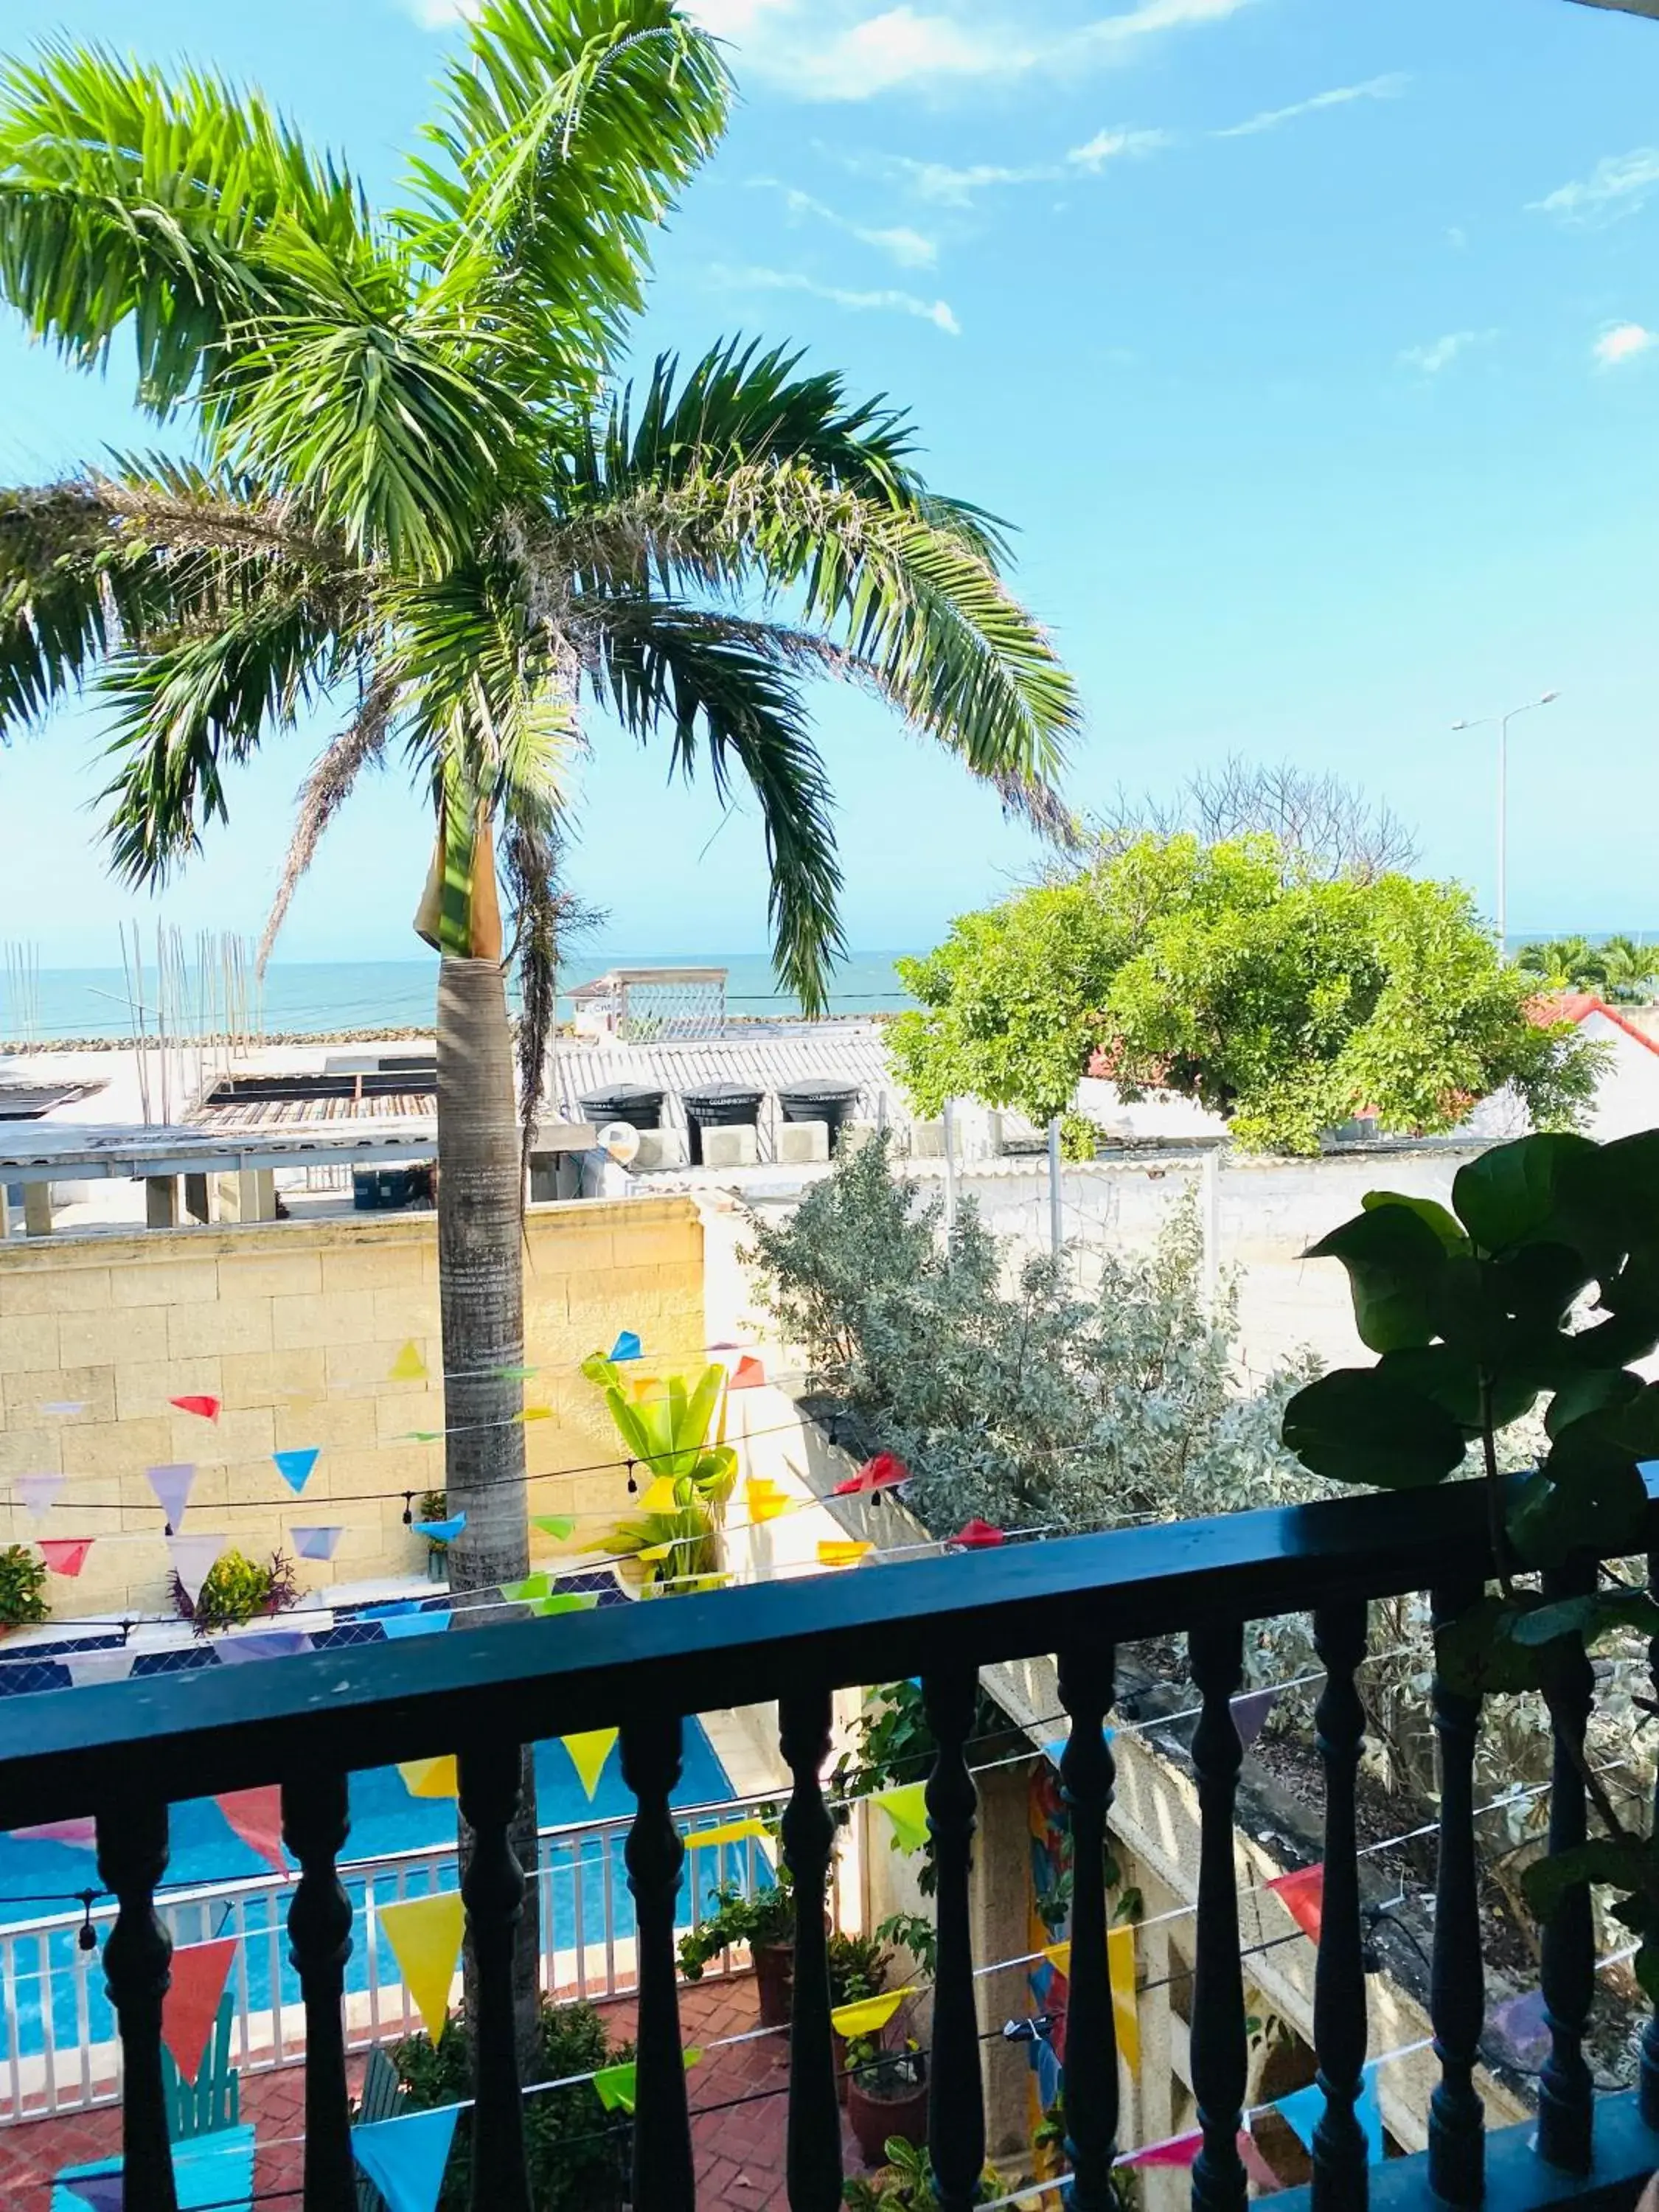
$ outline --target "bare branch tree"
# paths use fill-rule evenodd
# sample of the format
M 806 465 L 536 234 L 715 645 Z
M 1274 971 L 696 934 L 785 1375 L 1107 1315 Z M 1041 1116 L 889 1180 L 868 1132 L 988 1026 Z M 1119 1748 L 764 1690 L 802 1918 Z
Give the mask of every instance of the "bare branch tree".
M 1364 883 L 1413 866 L 1420 854 L 1417 836 L 1395 810 L 1334 773 L 1309 771 L 1287 762 L 1260 764 L 1234 754 L 1218 769 L 1200 770 L 1168 799 L 1149 793 L 1135 800 L 1121 787 L 1092 825 L 1097 846 L 1108 854 L 1121 851 L 1139 836 L 1190 834 L 1210 844 L 1256 833 L 1273 836 L 1307 873 L 1328 881 L 1346 876 Z

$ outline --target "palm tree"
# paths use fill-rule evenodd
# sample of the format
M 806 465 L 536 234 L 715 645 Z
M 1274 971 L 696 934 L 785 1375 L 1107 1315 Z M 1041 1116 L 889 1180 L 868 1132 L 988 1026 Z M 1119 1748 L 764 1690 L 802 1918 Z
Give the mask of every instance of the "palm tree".
M 1607 971 L 1601 951 L 1582 935 L 1525 945 L 1517 957 L 1516 964 L 1524 972 L 1537 975 L 1548 988 L 1557 990 L 1601 990 L 1607 981 Z
M 1650 999 L 1652 981 L 1659 975 L 1659 948 L 1639 943 L 1626 933 L 1608 936 L 1595 950 L 1602 971 L 1604 993 L 1614 1001 L 1639 1002 Z
M 64 696 L 91 685 L 112 713 L 107 817 L 114 866 L 134 884 L 158 884 L 228 811 L 230 770 L 313 712 L 337 715 L 339 729 L 309 774 L 270 938 L 322 834 L 366 769 L 398 750 L 433 801 L 436 844 L 416 925 L 441 954 L 437 999 L 440 1254 L 449 1508 L 468 1516 L 449 1559 L 456 1590 L 496 1585 L 527 1569 L 521 1393 L 520 1152 L 501 955 L 509 938 L 526 976 L 519 1061 L 527 1118 L 540 1091 L 558 918 L 555 846 L 585 697 L 605 702 L 629 738 L 666 741 L 674 772 L 751 787 L 765 830 L 776 967 L 808 1009 L 820 1008 L 841 938 L 829 775 L 811 731 L 809 680 L 826 672 L 869 686 L 1043 829 L 1067 827 L 1053 788 L 1077 716 L 1073 689 L 1040 629 L 1001 580 L 1006 543 L 990 517 L 925 486 L 907 418 L 780 349 L 721 343 L 688 370 L 661 358 L 636 392 L 610 381 L 646 276 L 650 236 L 723 131 L 730 87 L 718 49 L 666 0 L 485 0 L 409 171 L 406 204 L 379 214 L 344 165 L 313 151 L 263 100 L 196 71 L 177 76 L 62 44 L 0 74 L 0 295 L 78 368 L 101 370 L 124 331 L 136 341 L 138 405 L 193 432 L 189 458 L 131 458 L 0 495 L 0 733 L 35 723 Z

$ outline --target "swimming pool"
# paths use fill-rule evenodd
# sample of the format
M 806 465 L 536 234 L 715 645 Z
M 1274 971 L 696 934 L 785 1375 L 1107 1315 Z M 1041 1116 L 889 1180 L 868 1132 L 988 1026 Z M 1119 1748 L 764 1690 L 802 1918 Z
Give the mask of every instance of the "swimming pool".
M 0 2062 L 40 2055 L 48 2047 L 43 1990 L 50 1985 L 51 2047 L 60 2052 L 112 2039 L 114 2028 L 98 1957 L 79 1950 L 76 1928 L 61 1925 L 8 1936 L 6 1931 L 74 1911 L 71 1899 L 99 1881 L 93 1851 L 62 1843 L 0 1834 Z M 348 1994 L 398 1984 L 399 1971 L 382 1932 L 365 1942 L 365 1878 L 351 1875 L 349 1863 L 453 1846 L 456 1814 L 453 1800 L 415 1798 L 394 1766 L 351 1777 L 351 1834 L 343 1857 L 343 1881 L 356 1917 Z M 543 1951 L 565 1953 L 632 1942 L 635 1924 L 622 1856 L 626 1828 L 560 1841 L 544 1838 L 541 1889 Z M 288 1960 L 285 1923 L 291 1888 L 276 1887 L 169 1907 L 176 1942 L 187 1943 L 242 1933 L 231 1985 L 244 2014 L 270 2014 L 274 1989 L 283 2006 L 300 2004 L 299 1982 Z M 167 1891 L 258 1881 L 272 1869 L 233 1832 L 211 1799 L 173 1806 Z M 535 1746 L 538 1821 L 544 1830 L 628 1821 L 635 1808 L 613 1750 L 590 1804 L 564 1746 L 556 1741 Z M 766 1850 L 749 1840 L 689 1853 L 676 1923 L 688 1927 L 699 1911 L 722 1880 L 766 1887 L 772 1878 Z M 731 1798 L 732 1786 L 701 1725 L 688 1720 L 676 1806 L 716 1806 Z M 409 1896 L 457 1886 L 453 1855 L 415 1859 L 406 1876 Z M 371 1878 L 376 1903 L 392 1902 L 399 1888 L 382 1867 Z

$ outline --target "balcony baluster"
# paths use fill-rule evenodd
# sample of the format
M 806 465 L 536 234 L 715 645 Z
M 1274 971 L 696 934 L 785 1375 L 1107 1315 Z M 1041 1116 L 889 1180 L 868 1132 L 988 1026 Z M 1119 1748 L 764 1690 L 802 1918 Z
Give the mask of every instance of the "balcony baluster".
M 936 1921 L 938 1952 L 932 2032 L 928 2146 L 940 2212 L 967 2212 L 975 2201 L 985 2156 L 986 2129 L 972 1958 L 969 1877 L 978 1797 L 965 1752 L 976 1707 L 978 1671 L 970 1664 L 923 1676 L 924 1707 L 939 1747 L 927 1789 L 927 1805 L 937 1863 Z
M 787 2192 L 791 2212 L 837 2212 L 842 2199 L 842 2133 L 835 2074 L 825 1922 L 829 1870 L 836 1832 L 820 1785 L 822 1767 L 831 1748 L 831 1701 L 829 1691 L 793 1692 L 781 1703 L 780 1746 L 793 1780 L 793 1790 L 781 1824 L 784 1856 L 793 1883 L 795 1915 L 792 2033 L 787 2158 Z
M 1242 2212 L 1248 2200 L 1248 2179 L 1237 2147 L 1249 2067 L 1238 1920 L 1235 1801 L 1243 1753 L 1231 1700 L 1243 1680 L 1242 1623 L 1223 1620 L 1192 1629 L 1188 1642 L 1193 1677 L 1203 1698 L 1203 1709 L 1190 1747 L 1200 1804 L 1200 1849 L 1190 2046 L 1192 2075 L 1204 2141 L 1193 2170 L 1192 2203 L 1195 2212 Z
M 1071 2201 L 1075 2212 L 1109 2212 L 1119 2203 L 1111 2181 L 1119 2120 L 1118 2061 L 1109 1960 L 1105 1878 L 1106 1823 L 1114 1789 L 1115 1766 L 1103 1728 L 1115 1693 L 1115 1653 L 1111 1644 L 1092 1644 L 1063 1652 L 1059 1663 L 1059 1695 L 1073 1724 L 1060 1764 L 1061 1791 L 1070 1813 L 1073 1875 L 1066 2054 L 1066 2154 L 1075 2178 Z
M 1595 1937 L 1589 1887 L 1582 1885 L 1569 1892 L 1543 1927 L 1540 1948 L 1540 1978 L 1552 2047 L 1539 2079 L 1538 2148 L 1546 2162 L 1575 2174 L 1587 2173 L 1592 2161 L 1593 2082 L 1582 2048 L 1595 1989 Z M 1593 1691 L 1592 1667 L 1575 1638 L 1566 1640 L 1556 1680 L 1556 1716 L 1548 1838 L 1551 1855 L 1575 1848 L 1587 1838 L 1586 1802 L 1580 1767 Z M 1576 1560 L 1542 1577 L 1545 1595 L 1558 1600 L 1588 1595 L 1597 1580 L 1594 1560 Z
M 1324 1771 L 1326 1795 L 1322 1922 L 1316 1971 L 1314 2025 L 1318 2075 L 1326 2101 L 1314 2134 L 1311 2201 L 1316 2212 L 1363 2212 L 1369 2201 L 1368 2150 L 1356 2109 L 1362 2091 L 1367 2039 L 1367 2008 L 1359 1910 L 1355 1789 L 1364 1731 L 1364 1710 L 1353 1680 L 1367 1645 L 1368 1607 L 1361 1601 L 1321 1607 L 1314 1613 L 1315 1644 L 1328 1675 L 1316 1712 L 1317 1746 Z
M 1659 2129 L 1659 2007 L 1656 2007 L 1653 2017 L 1648 2021 L 1641 2039 L 1639 2071 L 1639 2108 L 1643 2120 L 1649 2128 Z M 1650 1681 L 1656 1695 L 1659 1697 L 1659 1636 L 1650 1641 L 1648 1651 Z M 1647 1567 L 1650 1593 L 1659 1596 L 1659 1553 L 1649 1553 Z M 1656 1777 L 1652 1833 L 1659 1836 L 1659 1777 Z
M 637 1802 L 625 1850 L 630 1889 L 635 1901 L 638 1991 L 635 2124 L 634 2132 L 634 2203 L 656 2212 L 696 2212 L 696 2186 L 685 2069 L 679 2020 L 674 1932 L 677 1899 L 686 1851 L 669 1802 L 682 1770 L 683 1727 L 678 1713 L 655 1713 L 624 1724 L 621 1732 L 623 1773 Z
M 164 2094 L 161 2027 L 163 2002 L 169 1985 L 173 1941 L 155 1911 L 155 1895 L 168 1862 L 168 1814 L 166 1802 L 149 1797 L 128 1797 L 117 1809 L 96 1816 L 97 1860 L 100 1881 L 118 1900 L 118 1917 L 105 1945 L 104 1962 L 108 1993 L 118 2022 L 123 2053 L 123 2202 L 126 2212 L 178 2212 Z
M 476 2094 L 471 2197 L 474 2212 L 530 2212 L 514 2004 L 514 1947 L 526 1889 L 509 1833 L 520 1807 L 523 1761 L 520 1746 L 512 1735 L 486 1736 L 461 1752 L 458 1760 L 460 1812 L 473 1836 L 462 1884 L 477 1981 L 477 2016 L 473 2023 Z
M 1439 1742 L 1440 1810 L 1430 2008 L 1442 2076 L 1432 2094 L 1429 2120 L 1429 2169 L 1433 2188 L 1449 2205 L 1470 2208 L 1482 2203 L 1485 2189 L 1484 2110 L 1474 2082 L 1485 2008 L 1474 1809 L 1474 1780 L 1480 1700 L 1453 1692 L 1437 1668 L 1432 1690 L 1434 1723 Z M 1480 1578 L 1467 1577 L 1433 1591 L 1431 1611 L 1437 1632 L 1469 1610 L 1483 1595 Z
M 344 1775 L 325 1771 L 283 1786 L 283 1838 L 301 1869 L 289 1912 L 290 1957 L 301 1981 L 306 2018 L 304 2212 L 356 2212 L 356 2193 L 345 2069 L 343 2006 L 346 1966 L 352 1951 L 353 1909 L 336 1869 L 349 1832 L 348 1786 Z

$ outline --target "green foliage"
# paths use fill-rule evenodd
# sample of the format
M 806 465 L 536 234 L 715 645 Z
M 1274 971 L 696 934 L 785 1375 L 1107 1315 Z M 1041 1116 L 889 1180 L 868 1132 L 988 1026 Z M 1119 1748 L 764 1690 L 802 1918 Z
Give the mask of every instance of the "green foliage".
M 1528 944 L 1517 957 L 1517 966 L 1553 990 L 1590 991 L 1612 1001 L 1646 1000 L 1652 995 L 1651 987 L 1659 972 L 1659 947 L 1645 945 L 1622 933 L 1593 945 L 1583 936 Z
M 954 922 L 946 943 L 924 959 L 900 963 L 902 979 L 921 1004 L 891 1027 L 893 1061 L 918 1108 L 936 1114 L 947 1097 L 967 1093 L 1045 1121 L 1068 1109 L 1078 1079 L 1091 1070 L 1110 1076 L 1128 1099 L 1167 1088 L 1227 1118 L 1236 1141 L 1249 1149 L 1311 1154 L 1326 1130 L 1374 1109 L 1386 1129 L 1417 1133 L 1454 1128 L 1481 1097 L 1511 1084 L 1540 1127 L 1571 1126 L 1592 1096 L 1602 1055 L 1565 1024 L 1540 1026 L 1528 1012 L 1537 983 L 1501 960 L 1462 889 L 1397 875 L 1311 880 L 1273 840 L 1255 836 L 1206 846 L 1191 836 L 1145 836 L 1106 854 L 1071 880 L 1029 890 Z
M 51 1607 L 46 1594 L 48 1571 L 41 1556 L 28 1547 L 15 1543 L 0 1549 L 0 1626 L 9 1626 L 38 1624 L 50 1618 Z
M 1151 1257 L 1106 1251 L 1098 1291 L 1082 1296 L 1050 1260 L 1030 1262 L 1007 1288 L 1006 1254 L 965 1204 L 947 1241 L 940 1198 L 891 1173 L 887 1146 L 878 1140 L 840 1158 L 785 1224 L 757 1225 L 746 1252 L 785 1340 L 803 1346 L 813 1371 L 914 1474 L 906 1498 L 931 1529 L 950 1534 L 975 1516 L 1006 1528 L 1096 1526 L 1125 1514 L 1190 1515 L 1314 1493 L 1277 1439 L 1280 1405 L 1296 1377 L 1275 1376 L 1261 1395 L 1242 1399 L 1234 1389 L 1233 1313 L 1224 1296 L 1212 1310 L 1202 1294 L 1197 1221 L 1183 1211 Z
M 891 1960 L 880 1929 L 872 1936 L 860 1937 L 834 1929 L 827 1939 L 830 2000 L 832 2008 L 874 1997 L 885 1989 Z
M 722 1571 L 720 1534 L 738 1473 L 738 1453 L 725 1443 L 725 1369 L 711 1362 L 693 1384 L 676 1375 L 659 1381 L 634 1377 L 598 1352 L 583 1364 L 584 1376 L 604 1389 L 611 1414 L 635 1467 L 634 1480 L 644 1485 L 645 1510 L 613 1528 L 605 1541 L 647 1595 L 689 1594 L 708 1585 Z
M 550 2095 L 526 2098 L 523 2108 L 532 2212 L 620 2212 L 626 2203 L 631 2164 L 633 2121 L 630 2116 L 607 2113 L 592 2086 L 585 2082 Z M 423 2033 L 395 2045 L 391 2057 L 404 2090 L 404 2110 L 412 2112 L 471 2099 L 475 2086 L 471 2034 L 463 2022 L 453 2020 L 435 2047 Z M 558 2005 L 543 2002 L 536 2078 L 545 2082 L 589 2074 L 633 2058 L 633 2045 L 611 2042 L 602 2014 L 587 2002 Z M 441 2201 L 441 2212 L 464 2212 L 471 2199 L 472 2112 L 469 2104 L 459 2114 Z
M 709 1961 L 736 1947 L 770 1946 L 793 1943 L 795 1902 L 787 1866 L 780 1861 L 774 1883 L 749 1895 L 737 1884 L 723 1886 L 715 1892 L 712 1909 L 705 1912 L 696 1926 L 679 1939 L 678 1949 L 682 1975 L 689 1981 L 699 1981 Z
M 234 1547 L 221 1556 L 209 1571 L 194 1601 L 175 1573 L 173 1578 L 173 1597 L 176 1610 L 200 1635 L 245 1624 L 258 1617 L 279 1612 L 295 1602 L 298 1593 L 293 1566 L 279 1548 L 266 1565 L 251 1560 Z
M 428 1491 L 421 1497 L 416 1517 L 423 1522 L 441 1523 L 447 1516 L 447 1492 L 441 1491 Z M 426 1540 L 430 1551 L 443 1553 L 448 1550 L 448 1539 L 428 1536 Z

